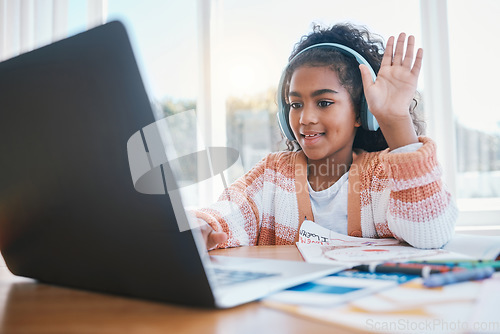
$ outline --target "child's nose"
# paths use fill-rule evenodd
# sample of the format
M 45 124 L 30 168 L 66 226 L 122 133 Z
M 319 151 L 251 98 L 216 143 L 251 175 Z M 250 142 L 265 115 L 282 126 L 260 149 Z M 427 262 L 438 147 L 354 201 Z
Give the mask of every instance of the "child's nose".
M 302 110 L 301 116 L 300 119 L 301 124 L 305 124 L 304 125 L 317 123 L 318 120 L 317 115 L 318 117 L 316 110 L 312 107 L 308 106 L 304 106 Z

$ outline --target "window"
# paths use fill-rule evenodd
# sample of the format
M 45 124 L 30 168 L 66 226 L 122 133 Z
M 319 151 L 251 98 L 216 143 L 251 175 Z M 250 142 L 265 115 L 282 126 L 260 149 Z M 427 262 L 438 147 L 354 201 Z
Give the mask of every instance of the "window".
M 107 0 L 108 4 L 107 13 L 107 21 L 121 20 L 126 26 L 134 47 L 135 54 L 142 71 L 143 78 L 148 87 L 151 98 L 161 103 L 169 104 L 172 109 L 177 102 L 184 101 L 191 103 L 196 99 L 198 87 L 197 11 L 196 0 L 181 0 L 173 1 L 151 0 L 144 2 L 132 0 Z
M 490 55 L 500 54 L 500 45 L 492 41 L 495 37 L 496 32 L 500 30 L 500 22 L 491 14 L 500 12 L 500 4 L 496 1 L 481 0 L 473 5 L 468 1 L 449 1 L 448 6 L 450 45 L 450 62 L 452 78 L 452 98 L 453 108 L 456 118 L 457 158 L 457 194 L 459 198 L 500 198 L 500 114 L 495 96 L 498 92 L 496 78 L 500 77 L 500 69 L 487 60 Z
M 492 0 L 481 0 L 473 3 L 463 0 L 448 1 L 448 13 L 451 81 L 451 94 L 456 136 L 456 193 L 459 205 L 462 210 L 459 224 L 500 225 L 500 114 L 495 96 L 499 93 L 496 78 L 500 77 L 500 69 L 490 61 L 492 55 L 500 54 L 500 46 L 495 41 L 495 37 L 500 28 L 500 23 L 494 14 L 500 12 L 500 2 Z

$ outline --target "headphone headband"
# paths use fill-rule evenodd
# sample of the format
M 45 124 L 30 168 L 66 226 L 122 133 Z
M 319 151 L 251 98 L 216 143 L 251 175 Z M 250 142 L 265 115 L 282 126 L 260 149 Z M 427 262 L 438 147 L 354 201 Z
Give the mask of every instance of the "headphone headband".
M 285 137 L 291 140 L 295 140 L 295 138 L 289 124 L 288 113 L 289 115 L 289 107 L 286 102 L 284 94 L 284 83 L 287 69 L 294 60 L 300 55 L 309 50 L 314 48 L 327 47 L 333 48 L 340 51 L 345 54 L 352 56 L 356 59 L 359 64 L 363 64 L 367 66 L 374 82 L 376 79 L 376 75 L 372 67 L 364 57 L 354 50 L 344 45 L 336 43 L 319 43 L 307 47 L 296 54 L 289 62 L 282 73 L 277 91 L 278 111 L 277 117 L 280 128 Z M 364 129 L 371 131 L 376 131 L 379 127 L 378 122 L 368 108 L 364 95 L 363 94 L 361 103 L 360 114 L 361 122 Z

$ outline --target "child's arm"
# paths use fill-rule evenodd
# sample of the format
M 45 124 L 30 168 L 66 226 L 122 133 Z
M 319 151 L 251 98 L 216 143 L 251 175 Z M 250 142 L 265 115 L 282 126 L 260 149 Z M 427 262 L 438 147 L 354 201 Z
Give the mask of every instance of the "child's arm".
M 258 239 L 259 231 L 260 216 L 262 207 L 262 192 L 258 191 L 263 185 L 262 180 L 267 162 L 267 158 L 265 158 L 248 172 L 248 173 L 241 177 L 225 190 L 217 202 L 205 208 L 196 210 L 192 213 L 204 224 L 200 223 L 202 232 L 208 249 L 216 247 L 222 248 L 256 244 Z
M 378 121 L 382 132 L 391 150 L 410 144 L 418 142 L 409 109 L 415 93 L 423 56 L 423 49 L 418 49 L 414 62 L 414 51 L 415 37 L 409 36 L 407 44 L 406 53 L 404 52 L 406 35 L 402 32 L 398 38 L 393 55 L 394 43 L 394 36 L 389 38 L 376 81 L 372 80 L 369 70 L 365 65 L 360 65 L 365 95 L 369 109 Z

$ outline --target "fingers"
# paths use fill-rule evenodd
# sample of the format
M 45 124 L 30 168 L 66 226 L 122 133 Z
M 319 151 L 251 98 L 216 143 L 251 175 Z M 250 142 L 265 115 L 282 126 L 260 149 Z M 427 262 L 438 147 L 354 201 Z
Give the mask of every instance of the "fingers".
M 419 48 L 416 55 L 415 62 L 411 71 L 414 75 L 418 76 L 420 72 L 421 67 L 423 58 L 423 49 Z
M 217 232 L 209 225 L 202 221 L 202 223 L 200 223 L 200 229 L 202 233 L 206 246 L 207 250 L 209 250 L 213 249 L 219 244 L 226 242 L 228 238 L 227 234 L 224 232 Z
M 394 37 L 392 35 L 387 42 L 386 48 L 382 59 L 381 66 L 382 67 L 387 66 L 391 66 L 392 62 L 393 50 L 394 41 Z
M 406 33 L 401 33 L 398 38 L 397 43 L 396 41 L 396 46 L 392 62 L 393 65 L 401 65 L 403 61 L 404 50 L 404 46 L 406 37 Z
M 412 35 L 408 37 L 408 39 L 407 46 L 405 56 L 403 61 L 402 64 L 404 67 L 411 68 L 413 61 L 413 57 L 415 41 L 414 35 L 413 37 Z
M 388 40 L 382 61 L 380 66 L 402 66 L 412 70 L 413 73 L 418 74 L 421 68 L 423 56 L 423 50 L 419 48 L 415 57 L 415 61 L 413 64 L 415 51 L 415 37 L 411 34 L 408 38 L 405 52 L 405 47 L 406 33 L 401 33 L 398 37 L 396 44 L 394 49 L 394 38 L 392 35 Z
M 226 233 L 224 232 L 217 232 L 213 231 L 208 235 L 207 244 L 207 249 L 209 250 L 214 248 L 218 245 L 223 243 L 227 241 L 228 237 Z

